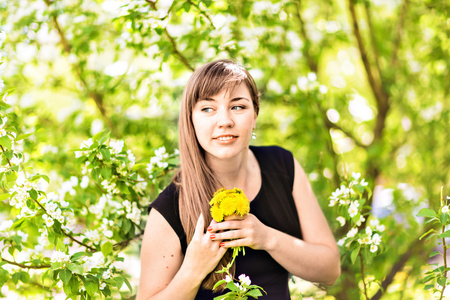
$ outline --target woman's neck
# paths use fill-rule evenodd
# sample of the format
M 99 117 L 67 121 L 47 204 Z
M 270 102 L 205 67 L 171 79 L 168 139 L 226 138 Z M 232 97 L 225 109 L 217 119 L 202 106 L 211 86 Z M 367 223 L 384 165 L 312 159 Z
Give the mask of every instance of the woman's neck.
M 228 189 L 236 187 L 243 189 L 246 187 L 249 170 L 249 160 L 248 158 L 250 150 L 244 151 L 241 155 L 228 159 L 213 159 L 215 158 L 208 159 L 208 165 L 209 165 L 219 181 L 224 187 Z

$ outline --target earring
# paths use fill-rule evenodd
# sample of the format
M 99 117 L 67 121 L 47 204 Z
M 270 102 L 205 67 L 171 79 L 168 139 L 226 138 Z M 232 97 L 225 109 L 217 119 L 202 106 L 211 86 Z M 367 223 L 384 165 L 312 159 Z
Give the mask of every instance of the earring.
M 254 141 L 256 138 L 256 133 L 254 132 L 252 132 L 252 137 L 251 137 Z

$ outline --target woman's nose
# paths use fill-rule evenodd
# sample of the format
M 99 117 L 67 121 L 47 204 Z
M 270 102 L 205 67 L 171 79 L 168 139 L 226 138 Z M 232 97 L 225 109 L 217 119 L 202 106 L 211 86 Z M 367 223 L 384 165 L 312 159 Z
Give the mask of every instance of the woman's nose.
M 220 111 L 219 109 L 217 116 L 218 116 L 217 125 L 219 127 L 230 127 L 234 126 L 234 122 L 232 118 L 231 113 L 229 110 L 225 109 L 221 109 Z

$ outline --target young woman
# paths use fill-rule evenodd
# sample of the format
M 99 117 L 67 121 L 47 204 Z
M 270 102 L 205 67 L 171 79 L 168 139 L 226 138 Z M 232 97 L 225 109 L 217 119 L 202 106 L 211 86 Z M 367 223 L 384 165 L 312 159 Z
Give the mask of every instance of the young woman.
M 288 287 L 289 273 L 310 281 L 332 285 L 340 275 L 340 256 L 336 243 L 304 172 L 290 152 L 279 147 L 261 147 L 249 146 L 259 110 L 259 95 L 254 80 L 243 67 L 230 60 L 219 60 L 207 64 L 196 70 L 189 80 L 183 94 L 179 122 L 180 168 L 173 181 L 152 204 L 142 244 L 140 281 L 137 299 L 212 299 L 222 291 L 211 291 L 212 287 L 224 275 L 215 273 L 230 261 L 231 256 L 227 248 L 238 246 L 246 246 L 246 256 L 238 255 L 235 264 L 234 275 L 246 274 L 256 284 L 264 288 L 267 294 L 261 298 L 277 300 L 290 299 Z M 221 187 L 242 189 L 250 201 L 250 214 L 240 219 L 218 223 L 212 220 L 209 211 L 209 202 L 214 192 Z

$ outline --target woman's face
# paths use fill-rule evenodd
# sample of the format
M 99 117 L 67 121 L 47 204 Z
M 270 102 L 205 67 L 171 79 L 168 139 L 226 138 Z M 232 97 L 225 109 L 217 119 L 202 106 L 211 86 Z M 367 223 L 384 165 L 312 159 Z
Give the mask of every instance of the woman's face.
M 200 99 L 195 105 L 192 114 L 192 120 L 196 135 L 200 145 L 205 151 L 207 161 L 214 159 L 225 159 L 232 158 L 247 151 L 252 132 L 255 127 L 256 117 L 257 117 L 249 91 L 245 83 L 241 83 L 237 88 L 230 92 L 225 90 L 214 96 L 204 99 Z

